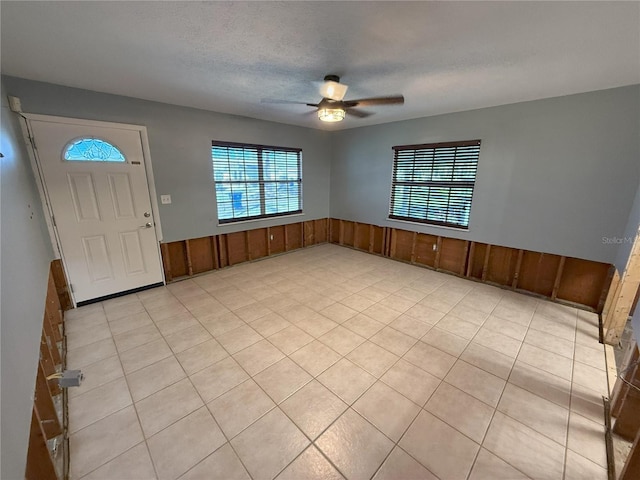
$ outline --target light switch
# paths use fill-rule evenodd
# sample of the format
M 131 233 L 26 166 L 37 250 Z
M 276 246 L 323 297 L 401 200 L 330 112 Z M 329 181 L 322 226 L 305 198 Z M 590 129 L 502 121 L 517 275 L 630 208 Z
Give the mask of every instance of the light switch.
M 160 196 L 161 202 L 161 204 L 172 204 L 171 195 L 162 195 Z

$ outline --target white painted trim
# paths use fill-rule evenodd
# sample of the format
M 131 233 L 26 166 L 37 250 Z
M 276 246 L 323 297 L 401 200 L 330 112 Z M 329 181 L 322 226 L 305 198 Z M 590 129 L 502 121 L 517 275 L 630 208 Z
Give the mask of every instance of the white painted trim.
M 60 259 L 61 255 L 57 235 L 53 223 L 53 215 L 48 201 L 48 197 L 41 170 L 40 169 L 39 162 L 36 158 L 37 153 L 34 150 L 30 140 L 31 137 L 30 128 L 27 118 L 20 114 L 21 118 L 19 123 L 21 128 L 23 140 L 25 144 L 35 181 L 39 194 L 42 205 L 44 216 L 54 253 L 56 259 Z
M 26 148 L 28 154 L 42 205 L 43 212 L 55 258 L 60 259 L 66 278 L 69 278 L 65 259 L 61 248 L 57 229 L 53 221 L 53 215 L 45 182 L 40 166 L 40 162 L 37 154 L 37 150 L 33 148 L 31 141 L 32 136 L 29 120 L 26 116 L 20 113 L 21 119 L 20 124 Z M 74 309 L 77 304 L 73 290 L 68 287 L 68 293 Z
M 31 144 L 30 121 L 38 121 L 76 125 L 82 125 L 106 128 L 116 128 L 122 130 L 130 130 L 139 132 L 145 165 L 145 171 L 157 239 L 156 247 L 163 283 L 166 284 L 161 251 L 159 243 L 163 237 L 150 151 L 146 125 L 127 124 L 38 114 L 20 113 L 24 120 L 21 124 L 24 140 L 26 144 L 39 191 L 52 244 L 56 256 L 61 259 L 65 273 L 69 277 L 59 240 L 56 228 L 53 223 L 53 216 L 45 183 L 41 171 L 39 159 Z M 73 292 L 69 289 L 74 308 L 76 304 Z
M 159 211 L 158 198 L 156 191 L 149 144 L 147 132 L 147 129 L 144 125 L 140 130 L 140 134 L 144 157 L 146 161 L 145 168 L 151 203 L 157 239 L 159 243 L 163 240 L 163 236 Z M 164 279 L 164 269 L 163 271 L 163 281 Z
M 264 218 L 253 219 L 245 220 L 240 220 L 232 222 L 224 223 L 218 223 L 217 226 L 220 227 L 230 227 L 235 225 L 249 223 L 258 222 L 262 222 L 270 220 L 278 219 L 282 219 L 294 217 L 305 216 L 304 212 L 295 214 L 287 215 L 282 215 Z M 280 225 L 285 225 L 283 224 L 277 224 Z
M 22 113 L 21 115 L 25 118 L 31 121 L 40 121 L 52 123 L 59 123 L 75 125 L 81 124 L 82 125 L 93 126 L 107 128 L 114 128 L 128 130 L 138 130 L 136 131 L 146 130 L 146 127 L 142 125 L 129 124 L 92 120 L 76 118 L 55 116 L 39 114 Z
M 387 217 L 386 221 L 392 222 L 405 223 L 413 225 L 417 225 L 429 228 L 433 228 L 450 230 L 460 232 L 468 232 L 471 230 L 468 228 L 460 228 L 444 226 L 437 225 L 431 224 L 415 221 L 415 222 L 407 220 L 403 220 L 395 219 Z

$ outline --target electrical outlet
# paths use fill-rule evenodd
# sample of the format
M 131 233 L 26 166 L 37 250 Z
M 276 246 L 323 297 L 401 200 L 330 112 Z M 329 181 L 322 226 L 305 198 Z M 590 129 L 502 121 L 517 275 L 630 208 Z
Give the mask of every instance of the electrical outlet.
M 437 244 L 433 244 L 432 250 L 435 251 L 437 251 Z
M 273 240 L 274 239 L 274 235 L 272 233 L 270 236 L 270 240 Z
M 172 202 L 171 195 L 162 195 L 160 196 L 161 202 L 161 204 L 171 204 Z
M 84 376 L 81 370 L 65 370 L 62 375 L 59 379 L 59 387 L 66 388 L 76 386 L 80 386 L 80 385 L 84 378 Z

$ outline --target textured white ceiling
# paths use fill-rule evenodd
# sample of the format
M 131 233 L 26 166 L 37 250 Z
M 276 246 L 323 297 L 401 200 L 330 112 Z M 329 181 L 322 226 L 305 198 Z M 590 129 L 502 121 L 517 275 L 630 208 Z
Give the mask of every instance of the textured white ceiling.
M 87 89 L 316 128 L 349 128 L 640 83 L 640 2 L 166 2 L 0 2 L 1 27 L 1 72 L 5 74 Z M 346 99 L 404 93 L 405 105 L 367 108 L 376 114 L 366 119 L 351 118 L 332 126 L 321 124 L 305 105 L 274 105 L 261 103 L 262 98 L 287 99 L 315 103 L 320 100 L 315 82 L 329 73 L 339 74 L 350 87 Z

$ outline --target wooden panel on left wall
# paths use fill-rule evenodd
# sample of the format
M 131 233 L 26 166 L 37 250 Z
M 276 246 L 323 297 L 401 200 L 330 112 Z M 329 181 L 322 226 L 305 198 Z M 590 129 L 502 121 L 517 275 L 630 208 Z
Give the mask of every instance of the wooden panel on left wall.
M 48 287 L 46 295 L 40 346 L 40 358 L 37 368 L 32 417 L 25 472 L 25 480 L 58 480 L 66 477 L 65 461 L 67 444 L 64 440 L 65 408 L 59 408 L 64 402 L 62 390 L 54 376 L 64 370 L 65 344 L 63 336 L 64 326 L 64 310 L 68 310 L 71 305 L 66 279 L 60 260 L 54 260 L 50 266 Z

